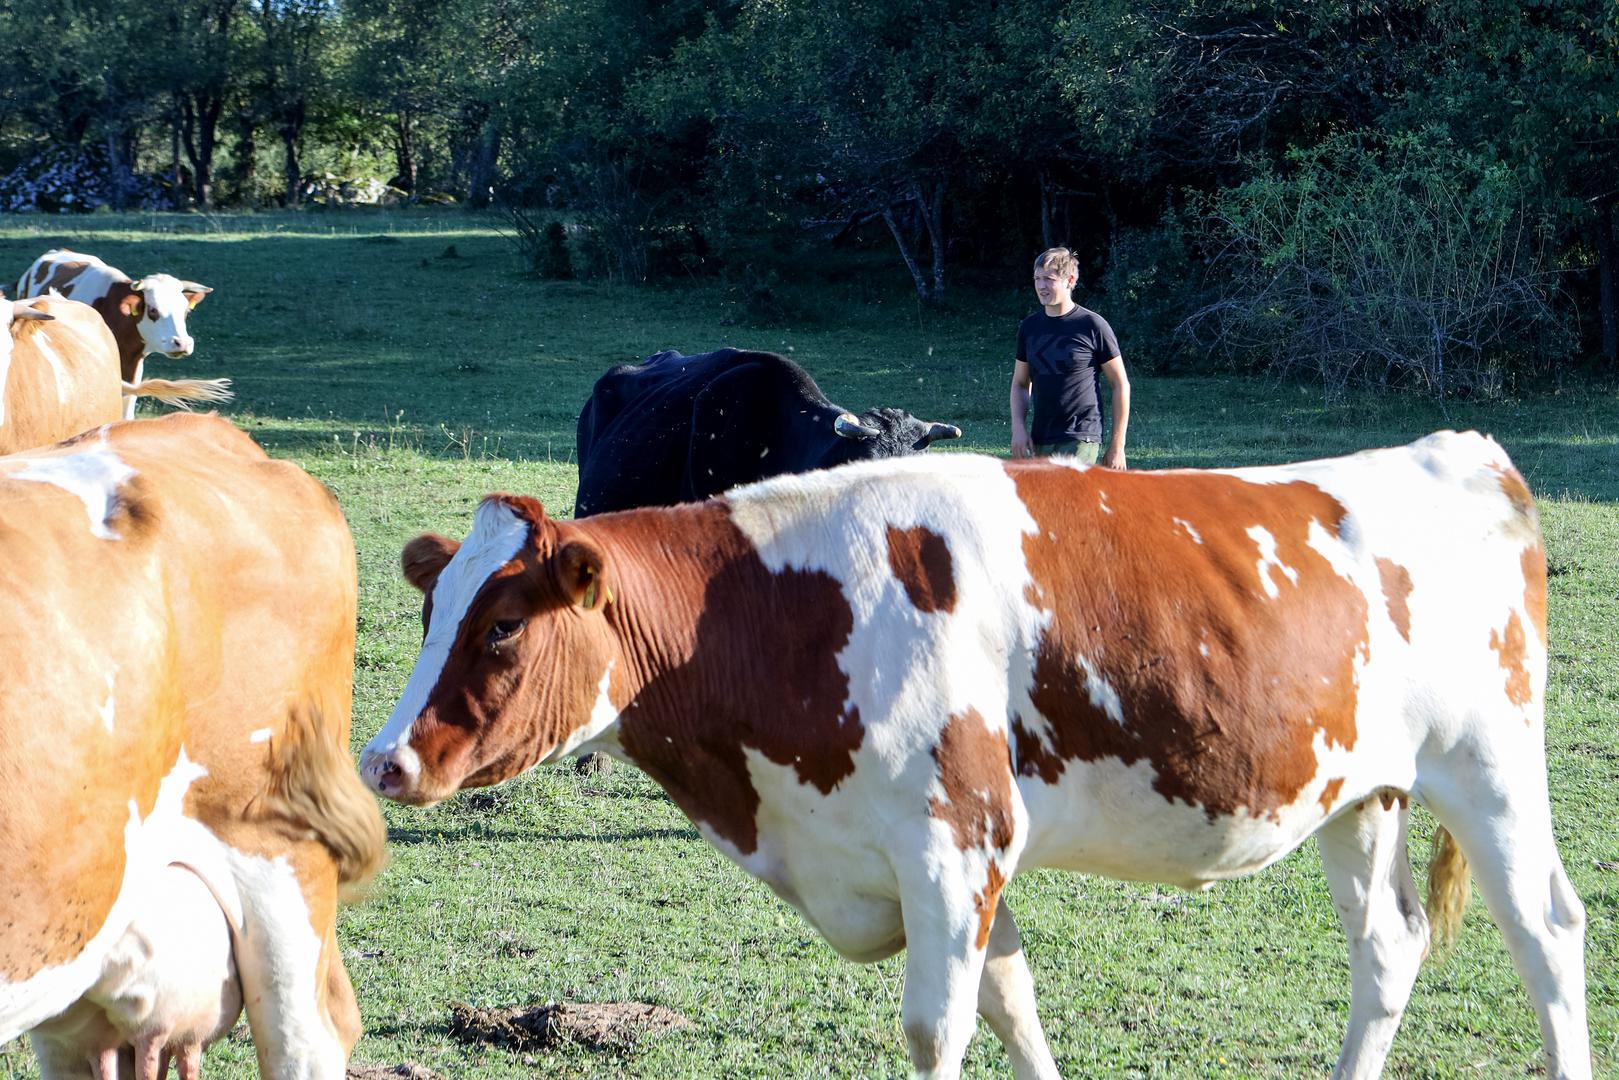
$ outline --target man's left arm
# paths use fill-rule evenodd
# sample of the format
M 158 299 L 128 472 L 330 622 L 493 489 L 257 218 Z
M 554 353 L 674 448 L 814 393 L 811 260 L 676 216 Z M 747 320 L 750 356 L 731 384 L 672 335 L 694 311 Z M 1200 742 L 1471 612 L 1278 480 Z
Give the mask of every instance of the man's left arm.
M 1099 463 L 1104 467 L 1115 469 L 1126 469 L 1125 447 L 1130 407 L 1130 384 L 1121 355 L 1115 357 L 1103 364 L 1101 370 L 1111 387 L 1111 432 L 1107 447 Z

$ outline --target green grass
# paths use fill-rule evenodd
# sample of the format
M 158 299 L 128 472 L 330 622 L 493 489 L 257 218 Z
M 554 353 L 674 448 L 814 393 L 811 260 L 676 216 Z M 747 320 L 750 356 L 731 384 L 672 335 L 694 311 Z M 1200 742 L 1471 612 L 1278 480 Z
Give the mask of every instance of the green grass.
M 950 312 L 921 311 L 898 283 L 806 286 L 806 318 L 790 327 L 748 328 L 737 296 L 720 284 L 623 289 L 530 281 L 489 221 L 461 214 L 346 213 L 0 219 L 0 275 L 13 281 L 48 246 L 88 250 L 135 274 L 165 269 L 216 287 L 192 317 L 196 362 L 150 364 L 152 375 L 230 375 L 239 395 L 230 415 L 275 453 L 300 462 L 337 492 L 356 536 L 361 578 L 355 720 L 356 746 L 379 728 L 407 676 L 419 641 L 418 600 L 395 569 L 401 544 L 423 529 L 463 536 L 478 498 L 492 489 L 537 494 L 555 513 L 571 512 L 573 422 L 594 378 L 609 365 L 673 346 L 692 353 L 730 343 L 788 352 L 808 366 L 832 399 L 855 409 L 890 403 L 966 429 L 958 449 L 1004 453 L 1010 339 L 1028 300 L 1014 291 L 958 295 Z M 907 1071 L 898 1018 L 901 960 L 861 968 L 838 959 L 788 907 L 709 848 L 649 780 L 625 766 L 602 778 L 549 767 L 495 791 L 460 796 L 434 812 L 387 807 L 394 861 L 364 901 L 344 911 L 340 933 L 367 1027 L 356 1062 L 420 1062 L 450 1077 L 605 1076 L 899 1076 Z M 1619 860 L 1619 557 L 1619 397 L 1591 385 L 1513 401 L 1436 406 L 1395 398 L 1325 411 L 1313 390 L 1252 379 L 1153 376 L 1129 348 L 1129 313 L 1105 308 L 1136 367 L 1130 462 L 1137 467 L 1218 466 L 1293 460 L 1403 442 L 1440 427 L 1476 427 L 1498 436 L 1540 494 L 1551 569 L 1552 660 L 1548 726 L 1558 830 L 1565 861 L 1588 910 L 1589 1003 L 1600 1076 L 1619 1075 L 1619 877 L 1595 864 Z M 1197 895 L 1073 875 L 1030 873 L 1011 887 L 1054 1051 L 1072 1077 L 1295 1077 L 1329 1072 L 1342 1035 L 1348 999 L 1347 957 L 1312 844 L 1260 876 Z M 1396 1077 L 1522 1077 L 1540 1063 L 1539 1033 L 1498 935 L 1476 897 L 1458 949 L 1424 968 L 1387 1070 Z M 623 1053 L 567 1049 L 529 1056 L 457 1043 L 447 1031 L 452 1000 L 490 1007 L 558 1000 L 660 1002 L 692 1018 L 694 1026 Z M 213 1077 L 251 1076 L 252 1052 L 241 1031 L 208 1054 Z M 969 1076 L 1007 1075 L 1005 1055 L 983 1029 L 968 1056 Z M 35 1076 L 25 1048 L 0 1048 L 0 1075 Z

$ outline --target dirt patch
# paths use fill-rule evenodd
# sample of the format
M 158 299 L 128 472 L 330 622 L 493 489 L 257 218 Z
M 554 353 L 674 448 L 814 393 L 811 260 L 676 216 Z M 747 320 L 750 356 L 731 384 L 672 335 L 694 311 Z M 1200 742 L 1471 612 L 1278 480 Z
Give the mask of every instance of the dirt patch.
M 443 1080 L 440 1076 L 423 1066 L 412 1063 L 403 1063 L 395 1065 L 350 1065 L 346 1072 L 346 1080 Z
M 636 1002 L 596 1004 L 556 1003 L 533 1007 L 487 1010 L 460 1003 L 451 1004 L 451 1034 L 464 1041 L 489 1043 L 520 1051 L 542 1050 L 564 1043 L 574 1043 L 593 1049 L 629 1049 L 645 1038 L 658 1036 L 670 1030 L 691 1026 L 691 1021 L 666 1007 Z

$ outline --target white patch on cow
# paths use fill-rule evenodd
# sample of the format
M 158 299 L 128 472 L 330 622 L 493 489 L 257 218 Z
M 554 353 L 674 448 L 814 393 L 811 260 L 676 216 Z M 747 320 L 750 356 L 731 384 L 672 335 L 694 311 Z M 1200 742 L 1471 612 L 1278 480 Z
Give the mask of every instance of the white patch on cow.
M 77 497 L 84 503 L 91 531 L 97 538 L 115 540 L 120 538 L 106 523 L 115 509 L 119 488 L 136 473 L 108 446 L 104 427 L 93 446 L 70 454 L 31 458 L 25 468 L 7 474 L 7 479 L 51 484 Z
M 610 700 L 609 691 L 612 672 L 616 663 L 616 658 L 610 658 L 597 685 L 597 692 L 588 722 L 571 733 L 567 739 L 544 757 L 542 763 L 555 761 L 582 752 L 581 747 L 590 744 L 590 750 L 605 749 L 609 747 L 597 745 L 599 736 L 619 719 L 620 709 Z M 616 732 L 608 738 L 611 743 L 616 744 Z
M 1206 640 L 1201 640 L 1199 646 L 1200 655 L 1207 659 L 1211 655 L 1209 647 Z
M 1112 514 L 1113 512 L 1111 508 L 1108 504 L 1107 495 L 1106 491 L 1099 491 L 1099 507 L 1102 512 Z
M 487 580 L 516 556 L 529 537 L 530 523 L 503 503 L 487 499 L 477 509 L 470 534 L 441 572 L 432 592 L 433 607 L 430 625 L 409 680 L 386 724 L 364 749 L 363 757 L 389 753 L 411 783 L 420 775 L 419 759 L 409 746 L 412 730 L 437 684 L 470 606 Z
M 113 671 L 107 674 L 106 679 L 108 695 L 106 700 L 99 710 L 99 715 L 108 733 L 115 733 L 115 681 L 117 670 L 116 665 Z
M 1274 536 L 1262 526 L 1252 526 L 1247 531 L 1247 535 L 1257 543 L 1260 557 L 1257 563 L 1258 575 L 1265 592 L 1272 600 L 1280 597 L 1280 591 L 1273 579 L 1272 568 L 1280 571 L 1292 584 L 1297 585 L 1298 579 L 1297 571 L 1281 562 L 1277 556 L 1277 548 Z
M 70 379 L 65 362 L 52 345 L 48 337 L 42 333 L 35 333 L 31 339 L 31 344 L 47 362 L 52 370 L 59 402 L 64 403 L 69 399 L 71 387 Z
M 201 829 L 183 814 L 184 797 L 192 784 L 207 772 L 181 750 L 171 771 L 162 779 L 151 812 L 143 819 L 134 799 L 129 802 L 129 816 L 124 831 L 124 869 L 118 895 L 101 927 L 75 958 L 57 966 L 43 969 L 17 983 L 0 979 L 0 1045 L 63 1011 L 101 978 L 104 960 L 123 934 L 134 912 L 142 905 L 153 870 L 174 860 L 174 850 L 187 848 L 188 826 Z
M 1195 543 L 1202 544 L 1203 542 L 1199 533 L 1191 523 L 1179 517 L 1175 517 L 1171 519 L 1175 524 L 1184 530 Z
M 253 730 L 248 737 L 251 744 L 258 744 L 266 742 L 271 739 L 273 732 L 272 728 L 267 727 Z
M 1086 676 L 1086 691 L 1090 702 L 1093 706 L 1102 710 L 1110 719 L 1121 727 L 1125 727 L 1125 719 L 1122 710 L 1121 699 L 1116 689 L 1102 676 L 1090 659 L 1084 656 L 1075 656 Z

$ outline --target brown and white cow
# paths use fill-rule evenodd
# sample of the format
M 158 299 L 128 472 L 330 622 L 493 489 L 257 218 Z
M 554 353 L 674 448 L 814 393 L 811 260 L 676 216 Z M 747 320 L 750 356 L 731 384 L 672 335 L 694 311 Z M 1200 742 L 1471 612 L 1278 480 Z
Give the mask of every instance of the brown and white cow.
M 558 522 L 531 499 L 493 495 L 479 507 L 466 542 L 421 536 L 404 549 L 405 576 L 427 594 L 425 644 L 398 707 L 362 755 L 361 772 L 379 793 L 419 805 L 589 749 L 607 749 L 646 770 L 716 846 L 792 904 L 847 958 L 872 962 L 907 947 L 902 1015 L 913 1064 L 926 1077 L 955 1077 L 979 1012 L 1002 1040 L 1019 1077 L 1055 1076 L 1003 887 L 1020 870 L 1047 866 L 1197 888 L 1264 868 L 1314 834 L 1349 941 L 1353 996 L 1337 1076 L 1363 1078 L 1379 1074 L 1431 935 L 1405 846 L 1410 800 L 1427 805 L 1447 831 L 1430 872 L 1435 931 L 1452 930 L 1466 899 L 1469 861 L 1538 1010 L 1552 1077 L 1579 1080 L 1591 1076 L 1584 994 L 1583 911 L 1554 846 L 1545 767 L 1546 574 L 1534 503 L 1503 450 L 1484 436 L 1444 432 L 1400 448 L 1296 465 L 1224 471 L 1115 472 L 1058 460 L 1015 462 L 963 455 L 895 459 L 768 481 L 702 504 Z
M 126 403 L 144 394 L 183 408 L 197 401 L 215 403 L 230 400 L 229 380 L 147 380 L 135 385 L 121 380 L 116 342 L 98 314 L 88 306 L 56 296 L 12 302 L 0 297 L 0 454 L 9 454 L 59 441 L 96 426 L 123 418 Z
M 192 355 L 195 342 L 187 330 L 186 316 L 212 288 L 164 274 L 154 274 L 135 280 L 95 256 L 54 248 L 38 258 L 19 281 L 18 294 L 24 298 L 47 295 L 53 288 L 68 298 L 91 305 L 101 316 L 117 340 L 123 379 L 131 383 L 141 382 L 145 356 L 156 353 L 175 359 Z M 125 418 L 133 418 L 135 403 L 133 398 L 126 403 Z
M 264 1076 L 338 1079 L 360 1030 L 358 1010 L 335 940 L 339 883 L 362 881 L 381 864 L 384 836 L 375 801 L 358 780 L 348 750 L 356 596 L 355 552 L 343 516 L 330 493 L 294 465 L 269 459 L 250 438 L 215 416 L 175 415 L 101 427 L 56 447 L 0 458 L 0 768 L 7 803 L 0 834 L 0 1043 L 29 1030 L 45 1078 L 98 1076 L 133 1054 L 151 1077 L 166 1053 L 194 1063 L 199 1046 L 229 1028 L 243 999 Z

